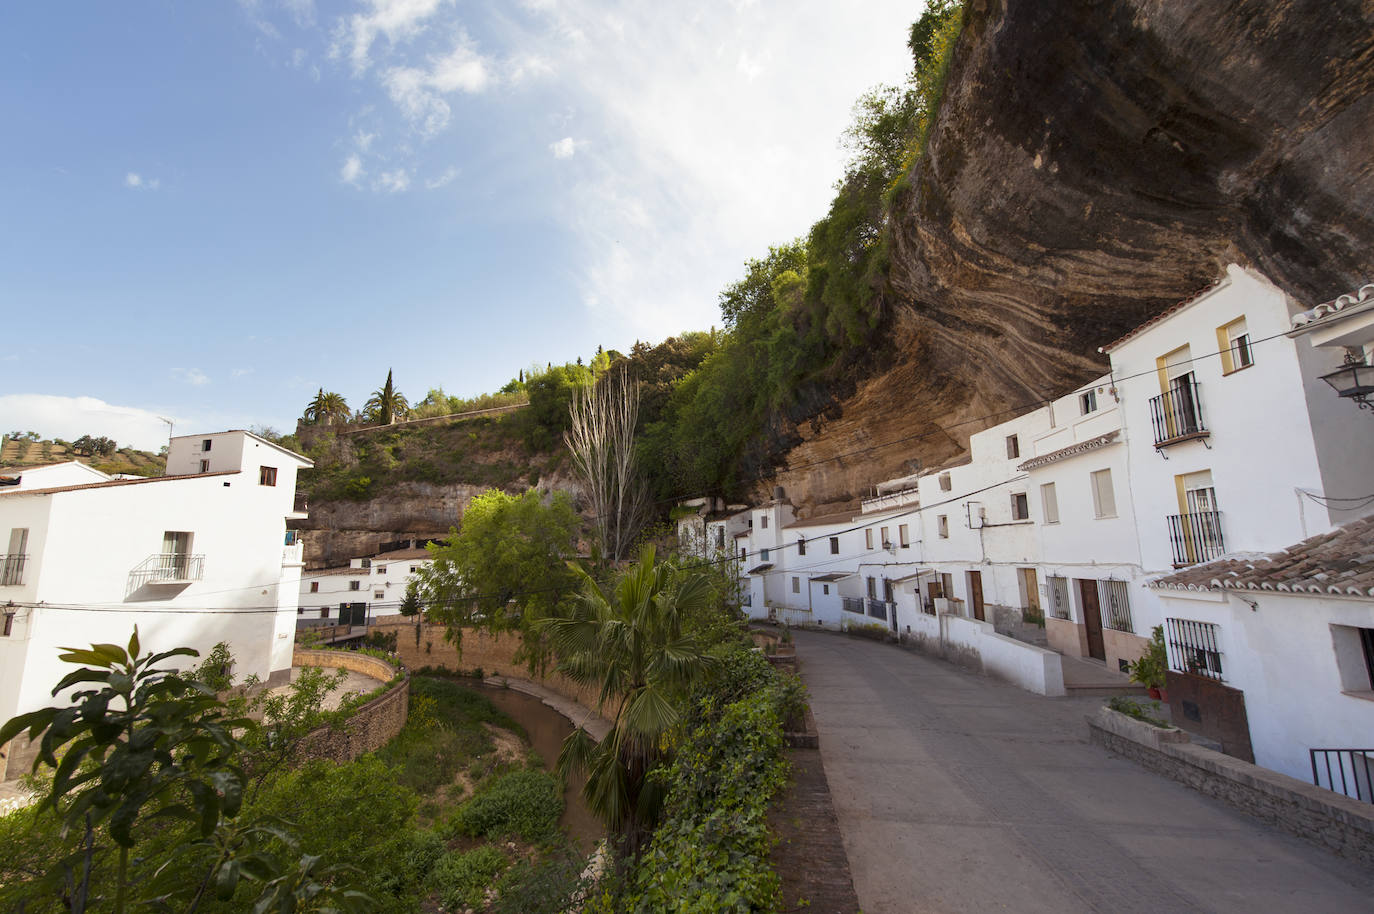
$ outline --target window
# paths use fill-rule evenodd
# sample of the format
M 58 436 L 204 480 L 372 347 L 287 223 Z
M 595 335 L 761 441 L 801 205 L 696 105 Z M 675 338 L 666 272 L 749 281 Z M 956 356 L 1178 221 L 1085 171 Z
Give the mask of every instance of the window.
M 823 595 L 829 595 L 829 584 L 823 584 Z
M 1099 603 L 1103 625 L 1108 628 L 1126 632 L 1134 632 L 1130 610 L 1129 589 L 1126 582 L 1113 580 L 1100 580 L 1098 584 L 1099 596 Z
M 383 565 L 374 566 L 373 571 L 376 574 L 385 574 L 387 566 Z
M 800 592 L 800 582 L 798 576 L 793 576 L 791 580 L 792 584 L 792 593 L 797 594 Z
M 207 452 L 211 451 L 212 447 L 212 439 L 203 439 L 201 448 L 202 452 Z
M 309 591 L 311 593 L 319 593 L 319 581 L 311 581 Z
M 869 550 L 873 550 L 873 532 L 871 528 L 865 528 L 865 548 Z
M 1059 524 L 1059 516 L 1055 483 L 1045 483 L 1040 486 L 1042 500 L 1043 520 L 1044 524 Z
M 9 539 L 9 549 L 7 554 L 3 556 L 3 566 L 0 570 L 0 585 L 9 586 L 23 584 L 23 573 L 27 558 L 27 545 L 29 532 L 29 528 L 12 528 Z
M 419 566 L 412 565 L 408 567 L 411 574 L 416 573 L 420 570 Z
M 910 545 L 908 525 L 906 524 L 902 524 L 898 526 L 899 542 L 900 547 L 904 548 L 908 548 Z
M 945 515 L 939 515 L 937 518 L 937 530 L 939 538 L 948 538 L 949 534 L 948 517 Z
M 306 608 L 298 605 L 298 616 L 305 614 Z
M 762 515 L 760 521 L 761 525 L 761 529 L 767 529 L 769 519 L 767 515 Z
M 379 600 L 384 599 L 385 595 L 385 591 L 374 591 L 374 599 Z
M 1025 520 L 1029 519 L 1029 512 L 1028 497 L 1027 493 L 1011 493 L 1011 511 L 1013 520 Z
M 321 607 L 319 610 L 319 617 L 326 619 L 329 617 L 329 609 L 326 607 Z
M 1070 619 L 1070 603 L 1068 582 L 1066 578 L 1057 576 L 1050 576 L 1048 580 L 1051 609 L 1055 618 L 1064 619 Z
M 804 538 L 799 538 L 797 546 L 798 550 L 798 555 L 803 557 L 806 553 L 806 542 Z
M 1374 692 L 1374 629 L 1332 624 L 1330 626 L 1342 692 Z
M 723 549 L 725 537 L 725 530 L 724 526 L 716 526 L 715 531 L 716 537 L 715 537 L 717 549 Z
M 1090 390 L 1079 395 L 1080 415 L 1086 415 L 1096 411 L 1097 405 L 1096 390 Z
M 876 599 L 876 583 L 874 577 L 866 577 L 866 583 L 867 597 L 870 599 Z
M 1110 518 L 1116 516 L 1116 509 L 1110 469 L 1104 469 L 1091 473 L 1091 481 L 1095 518 Z
M 1184 619 L 1166 618 L 1167 643 L 1171 669 L 1223 681 L 1222 654 L 1219 649 L 1219 627 L 1215 624 Z
M 277 478 L 277 468 L 266 466 L 260 466 L 259 485 L 264 486 L 275 486 Z
M 351 580 L 349 583 L 349 591 L 359 591 L 361 588 L 361 581 L 357 580 Z
M 747 560 L 747 547 L 741 547 L 740 552 L 740 560 Z
M 882 548 L 888 548 L 891 544 L 891 540 L 889 534 L 889 528 L 884 526 L 880 528 L 880 540 Z
M 938 478 L 939 490 L 947 492 L 952 490 L 952 481 L 950 473 L 946 472 L 940 474 Z
M 1007 455 L 1008 459 L 1014 459 L 1020 457 L 1019 442 L 1019 437 L 1014 434 L 1006 437 L 1006 441 Z
M 206 473 L 210 472 L 210 461 L 205 459 L 201 459 L 199 463 L 199 473 Z
M 830 552 L 832 554 L 839 554 L 839 536 L 833 536 L 829 538 Z
M 1217 339 L 1222 358 L 1223 375 L 1229 374 L 1249 367 L 1254 364 L 1251 338 L 1244 317 L 1217 329 Z
M 769 561 L 770 553 L 770 549 L 764 548 L 760 550 L 760 559 L 765 562 Z
M 6 637 L 10 637 L 12 633 L 14 614 L 13 612 L 7 612 L 3 614 L 2 627 L 2 631 L 0 631 L 0 636 Z

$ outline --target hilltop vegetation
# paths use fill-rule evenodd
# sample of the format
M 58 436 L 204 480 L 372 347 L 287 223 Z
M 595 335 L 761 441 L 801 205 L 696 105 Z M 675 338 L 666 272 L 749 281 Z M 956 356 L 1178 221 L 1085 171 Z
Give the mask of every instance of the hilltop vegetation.
M 71 442 L 60 439 L 43 439 L 37 432 L 13 432 L 0 439 L 0 466 L 9 467 L 31 466 L 76 460 L 108 474 L 125 474 L 151 477 L 163 475 L 166 463 L 165 455 L 120 446 L 111 439 L 86 436 Z

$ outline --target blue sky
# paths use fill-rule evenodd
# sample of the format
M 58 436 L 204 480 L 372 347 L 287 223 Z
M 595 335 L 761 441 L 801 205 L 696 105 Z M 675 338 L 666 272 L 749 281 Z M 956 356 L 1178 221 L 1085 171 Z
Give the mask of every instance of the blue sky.
M 190 3 L 5 4 L 0 13 L 0 314 L 0 426 L 67 438 L 89 431 L 148 448 L 165 441 L 164 415 L 184 434 L 263 423 L 287 431 L 318 386 L 339 391 L 357 407 L 394 367 L 397 385 L 414 400 L 434 385 L 463 396 L 493 390 L 530 363 L 559 362 L 719 323 L 717 293 L 741 274 L 743 261 L 804 232 L 824 212 L 845 155 L 838 142 L 857 95 L 877 84 L 900 82 L 908 66 L 904 34 L 921 3 L 873 2 L 862 7 L 813 0 L 663 4 L 558 0 L 498 3 L 437 0 L 228 0 Z

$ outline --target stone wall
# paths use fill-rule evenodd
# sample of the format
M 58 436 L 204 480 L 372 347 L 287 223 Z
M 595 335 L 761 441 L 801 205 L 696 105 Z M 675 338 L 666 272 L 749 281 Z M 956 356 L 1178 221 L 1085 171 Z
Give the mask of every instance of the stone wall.
M 491 635 L 480 631 L 464 630 L 461 649 L 445 640 L 445 629 L 441 626 L 424 624 L 417 647 L 413 621 L 400 617 L 379 619 L 368 631 L 397 632 L 397 649 L 403 663 L 412 670 L 427 666 L 440 667 L 455 671 L 469 671 L 479 668 L 487 675 L 509 676 L 535 681 L 557 694 L 595 709 L 598 703 L 598 690 L 581 685 L 550 670 L 531 672 L 525 663 L 514 659 L 521 645 L 520 636 L 511 634 Z
M 1118 754 L 1332 852 L 1374 866 L 1374 804 L 1364 803 L 1191 743 L 1186 732 L 1175 729 L 1162 730 L 1104 707 L 1096 717 L 1088 717 L 1091 740 Z
M 393 687 L 355 710 L 349 718 L 341 724 L 321 727 L 302 738 L 296 749 L 296 760 L 327 759 L 340 762 L 350 761 L 367 752 L 376 750 L 396 736 L 405 725 L 408 712 L 409 680 L 408 675 Z M 293 666 L 309 666 L 325 668 L 341 668 L 368 675 L 383 684 L 390 681 L 398 671 L 388 663 L 372 656 L 351 652 L 296 649 L 293 654 Z

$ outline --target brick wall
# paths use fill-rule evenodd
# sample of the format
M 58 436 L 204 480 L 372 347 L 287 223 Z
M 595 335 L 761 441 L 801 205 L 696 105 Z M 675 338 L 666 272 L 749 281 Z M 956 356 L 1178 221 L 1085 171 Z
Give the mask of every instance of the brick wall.
M 1185 732 L 1177 730 L 1162 730 L 1103 707 L 1095 718 L 1089 717 L 1090 740 L 1120 755 L 1330 851 L 1374 867 L 1374 806 L 1190 743 Z
M 480 667 L 486 675 L 497 675 L 532 680 L 560 695 L 592 708 L 597 708 L 598 691 L 575 682 L 550 670 L 531 672 L 526 663 L 516 661 L 515 657 L 521 645 L 520 636 L 513 634 L 492 635 L 469 629 L 463 632 L 461 651 L 446 640 L 444 626 L 423 625 L 417 648 L 413 622 L 402 617 L 383 618 L 368 631 L 397 632 L 397 650 L 404 664 L 412 670 L 427 666 L 444 668 L 456 671 L 469 671 Z

